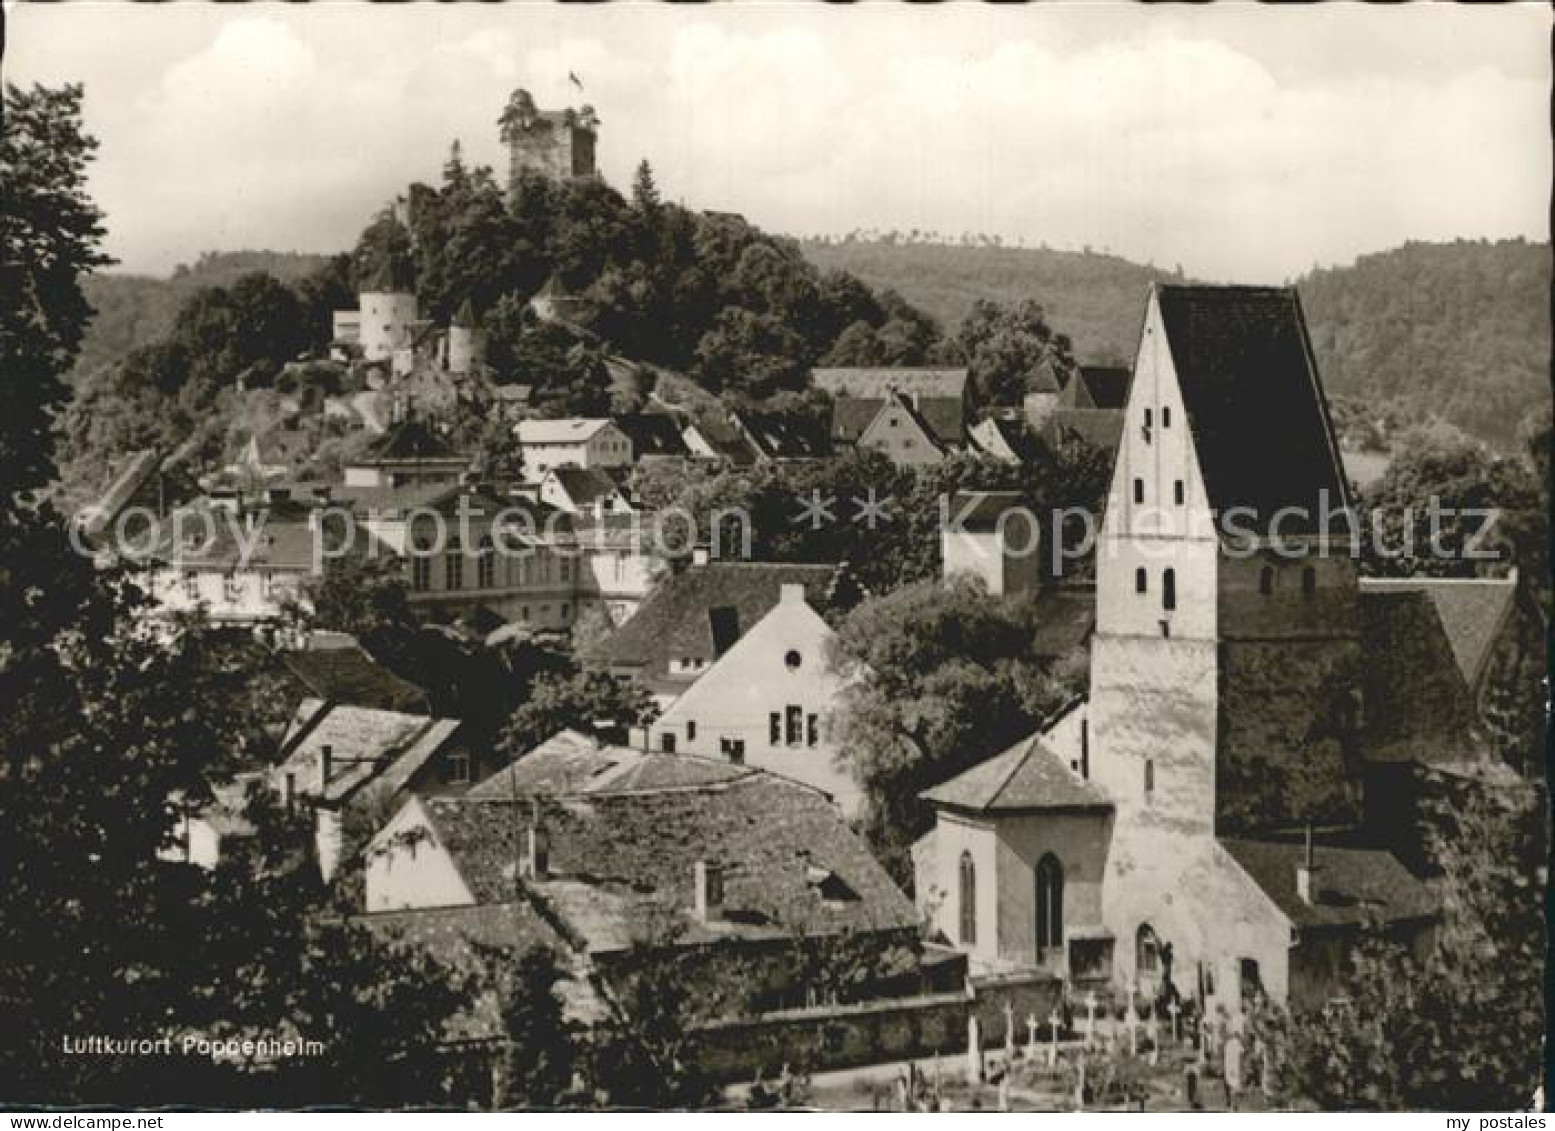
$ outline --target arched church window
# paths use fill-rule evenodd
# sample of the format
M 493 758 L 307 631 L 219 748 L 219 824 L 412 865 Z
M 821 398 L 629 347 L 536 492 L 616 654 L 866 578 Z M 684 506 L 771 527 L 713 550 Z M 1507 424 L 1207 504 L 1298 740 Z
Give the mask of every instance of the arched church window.
M 964 851 L 961 855 L 959 863 L 959 939 L 963 945 L 973 945 L 976 941 L 976 908 L 975 904 L 976 888 L 975 866 L 969 852 Z
M 1157 976 L 1160 972 L 1160 940 L 1150 923 L 1141 923 L 1136 933 L 1136 972 L 1141 978 Z
M 1155 786 L 1155 777 L 1153 760 L 1146 760 L 1144 767 L 1144 795 L 1147 802 L 1152 799 Z
M 1050 853 L 1040 859 L 1035 872 L 1036 904 L 1036 944 L 1039 959 L 1063 946 L 1063 904 L 1064 882 L 1063 868 L 1057 857 Z
M 1176 609 L 1175 569 L 1168 568 L 1163 571 L 1163 590 L 1162 595 L 1163 609 L 1170 611 Z
M 1135 572 L 1135 583 L 1136 593 L 1142 594 L 1147 591 L 1147 570 L 1143 567 L 1138 567 Z

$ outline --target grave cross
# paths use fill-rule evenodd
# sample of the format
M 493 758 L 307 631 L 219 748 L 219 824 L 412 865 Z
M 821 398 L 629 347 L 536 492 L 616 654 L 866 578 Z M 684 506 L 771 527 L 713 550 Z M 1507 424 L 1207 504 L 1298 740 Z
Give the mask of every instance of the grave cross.
M 1167 1010 L 1172 1017 L 1173 1037 L 1175 1043 L 1180 1043 L 1181 1038 L 1180 1015 L 1182 1011 L 1180 1003 L 1174 999 L 1167 1005 Z
M 1098 1001 L 1095 991 L 1091 989 L 1088 993 L 1084 1003 L 1087 1011 L 1086 1030 L 1086 1043 L 1090 1043 L 1094 1035 L 1095 1029 L 1095 1018 Z
M 1038 1023 L 1034 1014 L 1029 1013 L 1025 1023 L 1028 1030 L 1028 1043 L 1027 1050 L 1029 1058 L 1034 1060 L 1036 1056 L 1037 1044 L 1037 1033 Z
M 1062 1016 L 1056 1006 L 1048 1018 L 1050 1029 L 1050 1041 L 1048 1051 L 1048 1066 L 1051 1070 L 1056 1066 L 1058 1050 L 1058 1038 Z

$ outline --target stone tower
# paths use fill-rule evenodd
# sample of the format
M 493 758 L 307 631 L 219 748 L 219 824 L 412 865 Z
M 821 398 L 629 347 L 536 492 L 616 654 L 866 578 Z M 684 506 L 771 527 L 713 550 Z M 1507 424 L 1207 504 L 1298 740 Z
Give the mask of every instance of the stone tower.
M 1091 777 L 1116 804 L 1116 821 L 1104 888 L 1104 915 L 1117 938 L 1120 968 L 1129 976 L 1134 933 L 1144 921 L 1180 946 L 1184 960 L 1212 950 L 1201 912 L 1218 890 L 1234 908 L 1237 877 L 1216 835 L 1353 816 L 1360 768 L 1353 761 L 1357 585 L 1349 554 L 1330 551 L 1331 519 L 1349 503 L 1334 439 L 1294 291 L 1267 288 L 1157 286 L 1150 295 L 1098 549 L 1096 629 L 1092 644 L 1090 706 Z
M 557 180 L 590 178 L 597 175 L 595 154 L 599 122 L 592 107 L 586 105 L 577 109 L 539 110 L 527 90 L 515 90 L 499 120 L 502 139 L 510 152 L 509 189 L 510 193 L 523 173 L 532 172 Z
M 451 374 L 467 375 L 485 363 L 486 334 L 468 297 L 460 306 L 452 319 L 448 333 L 447 360 L 446 367 Z

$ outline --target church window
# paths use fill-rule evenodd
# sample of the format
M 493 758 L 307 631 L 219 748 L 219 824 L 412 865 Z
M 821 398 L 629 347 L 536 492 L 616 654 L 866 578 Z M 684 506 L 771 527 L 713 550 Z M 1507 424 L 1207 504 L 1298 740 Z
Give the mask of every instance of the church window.
M 1148 578 L 1147 570 L 1143 567 L 1138 567 L 1135 572 L 1135 583 L 1136 593 L 1144 594 L 1147 590 L 1148 584 L 1147 578 Z
M 1163 571 L 1163 584 L 1162 595 L 1163 609 L 1169 611 L 1176 610 L 1175 570 L 1169 567 Z
M 1152 425 L 1152 410 L 1148 407 L 1144 409 L 1144 424 L 1146 429 L 1149 429 Z
M 1144 796 L 1147 803 L 1152 800 L 1155 786 L 1155 773 L 1153 760 L 1147 759 L 1144 766 Z
M 969 852 L 964 851 L 960 857 L 958 873 L 959 889 L 959 940 L 964 945 L 974 945 L 976 941 L 976 908 L 975 904 L 976 888 L 975 866 Z
M 1316 571 L 1314 567 L 1308 566 L 1303 569 L 1302 574 L 1302 592 L 1305 597 L 1311 597 L 1315 595 L 1317 584 Z
M 1064 880 L 1062 865 L 1053 854 L 1045 854 L 1037 864 L 1035 880 L 1036 892 L 1036 945 L 1039 960 L 1049 951 L 1061 949 L 1063 943 L 1063 902 Z
M 1171 411 L 1169 406 L 1163 406 L 1161 412 L 1161 425 L 1163 429 L 1170 427 L 1171 423 Z
M 1145 486 L 1143 478 L 1135 478 L 1133 482 L 1134 502 L 1141 505 L 1144 501 Z
M 1174 483 L 1174 501 L 1176 505 L 1183 505 L 1185 501 L 1185 488 L 1183 480 L 1176 480 Z
M 688 720 L 686 724 L 686 736 L 689 743 L 696 740 L 696 724 L 695 720 Z
M 1136 973 L 1142 977 L 1151 977 L 1160 974 L 1160 940 L 1150 923 L 1141 923 L 1136 933 Z
M 1272 594 L 1274 589 L 1275 575 L 1275 571 L 1273 567 L 1265 566 L 1260 570 L 1259 589 L 1261 594 L 1266 596 Z

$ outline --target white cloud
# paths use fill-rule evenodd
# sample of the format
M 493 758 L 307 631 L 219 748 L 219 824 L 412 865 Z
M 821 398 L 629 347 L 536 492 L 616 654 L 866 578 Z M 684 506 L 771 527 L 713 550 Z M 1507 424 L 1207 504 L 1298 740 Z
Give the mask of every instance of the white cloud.
M 494 121 L 510 89 L 523 84 L 544 104 L 591 101 L 604 119 L 600 156 L 607 178 L 624 187 L 639 157 L 650 158 L 665 192 L 694 206 L 736 209 L 773 228 L 797 232 L 882 228 L 986 231 L 1061 246 L 1095 245 L 1213 277 L 1274 279 L 1410 238 L 1544 234 L 1551 154 L 1546 122 L 1549 63 L 1514 34 L 1535 27 L 1524 12 L 1467 22 L 1451 11 L 1382 22 L 1357 10 L 1330 22 L 1227 11 L 1131 9 L 830 9 L 824 14 L 768 4 L 714 9 L 433 6 L 375 9 L 328 7 L 91 12 L 121 51 L 71 47 L 82 26 L 76 12 L 30 9 L 16 27 L 12 52 L 40 78 L 85 77 L 90 124 L 104 142 L 93 187 L 109 212 L 112 246 L 130 268 L 165 269 L 210 247 L 338 248 L 348 246 L 373 209 L 412 178 L 432 179 L 455 135 L 474 159 L 500 162 Z M 587 84 L 581 97 L 567 79 L 571 70 Z

